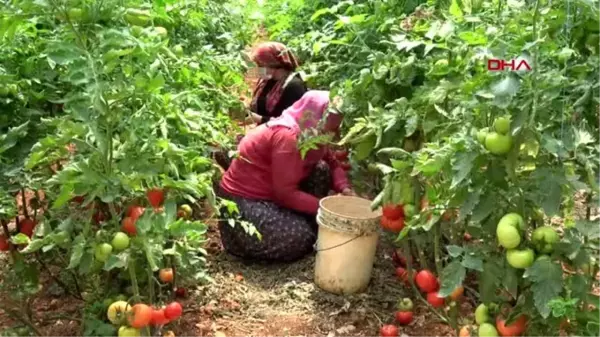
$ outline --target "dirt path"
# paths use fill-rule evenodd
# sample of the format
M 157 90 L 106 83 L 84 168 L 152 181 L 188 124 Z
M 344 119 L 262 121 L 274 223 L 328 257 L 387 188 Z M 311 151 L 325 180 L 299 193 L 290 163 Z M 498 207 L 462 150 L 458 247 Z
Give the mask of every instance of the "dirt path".
M 403 296 L 413 297 L 411 291 L 403 287 L 394 275 L 394 267 L 385 244 L 380 241 L 372 280 L 367 292 L 361 294 L 346 296 L 333 295 L 320 290 L 313 282 L 314 255 L 295 263 L 284 265 L 266 265 L 246 264 L 222 252 L 217 231 L 213 225 L 209 234 L 209 249 L 211 256 L 208 268 L 214 283 L 200 286 L 188 301 L 183 324 L 175 330 L 177 335 L 218 336 L 224 334 L 228 336 L 248 335 L 253 336 L 267 335 L 288 336 L 375 336 L 382 323 L 392 322 L 395 304 Z M 440 323 L 421 306 L 417 305 L 414 323 L 401 330 L 406 335 L 453 336 L 453 331 L 447 326 Z M 466 312 L 471 307 L 469 303 L 464 303 Z

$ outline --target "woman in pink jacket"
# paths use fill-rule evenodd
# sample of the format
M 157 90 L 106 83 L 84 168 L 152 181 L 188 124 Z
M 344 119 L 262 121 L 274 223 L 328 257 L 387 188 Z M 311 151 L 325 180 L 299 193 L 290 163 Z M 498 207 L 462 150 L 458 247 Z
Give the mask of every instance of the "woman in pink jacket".
M 311 252 L 316 239 L 317 227 L 315 220 L 319 205 L 319 199 L 325 197 L 332 188 L 336 192 L 349 195 L 353 194 L 345 172 L 325 144 L 309 152 L 302 159 L 298 145 L 304 131 L 312 127 L 322 134 L 327 133 L 336 134 L 343 118 L 339 110 L 329 104 L 329 91 L 309 91 L 298 101 L 284 111 L 280 117 L 271 120 L 253 130 L 245 136 L 238 146 L 239 157 L 234 160 L 222 178 L 218 194 L 222 198 L 234 201 L 237 205 L 240 218 L 253 224 L 261 235 L 263 240 L 247 234 L 240 224 L 230 225 L 227 219 L 223 219 L 219 226 L 224 247 L 230 254 L 249 259 L 276 261 L 290 261 L 295 260 Z

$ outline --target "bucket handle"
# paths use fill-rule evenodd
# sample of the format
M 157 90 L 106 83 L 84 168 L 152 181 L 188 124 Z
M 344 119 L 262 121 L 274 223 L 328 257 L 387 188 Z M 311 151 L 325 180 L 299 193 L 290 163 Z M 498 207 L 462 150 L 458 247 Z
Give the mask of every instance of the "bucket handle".
M 318 241 L 314 243 L 313 247 L 314 251 L 318 252 L 321 251 L 325 251 L 329 250 L 342 246 L 351 242 L 363 236 L 365 234 L 360 234 L 340 244 L 338 244 L 334 246 L 322 249 L 317 249 L 317 245 Z

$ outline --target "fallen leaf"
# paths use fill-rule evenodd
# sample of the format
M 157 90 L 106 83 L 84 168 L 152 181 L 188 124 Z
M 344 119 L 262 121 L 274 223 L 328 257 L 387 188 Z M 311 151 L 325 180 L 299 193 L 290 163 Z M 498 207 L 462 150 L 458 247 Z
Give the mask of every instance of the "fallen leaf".
M 163 335 L 163 337 L 175 337 L 175 335 L 173 331 L 170 330 L 166 332 Z
M 226 334 L 222 332 L 218 331 L 217 330 L 214 334 L 214 337 L 226 337 Z
M 341 335 L 346 335 L 351 332 L 355 330 L 356 328 L 355 326 L 351 325 L 347 325 L 342 327 L 341 327 L 336 330 L 337 333 Z

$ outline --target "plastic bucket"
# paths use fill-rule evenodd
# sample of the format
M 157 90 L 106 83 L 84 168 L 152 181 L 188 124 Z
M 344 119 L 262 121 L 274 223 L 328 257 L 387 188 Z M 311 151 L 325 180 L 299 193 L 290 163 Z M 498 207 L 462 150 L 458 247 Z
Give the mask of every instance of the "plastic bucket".
M 348 294 L 360 292 L 366 290 L 370 281 L 374 262 L 379 234 L 379 222 L 381 215 L 381 210 L 371 211 L 370 207 L 371 201 L 363 198 L 348 196 L 332 196 L 321 199 L 317 218 L 317 222 L 319 226 L 316 248 L 317 252 L 315 267 L 315 284 L 325 291 L 337 294 Z

